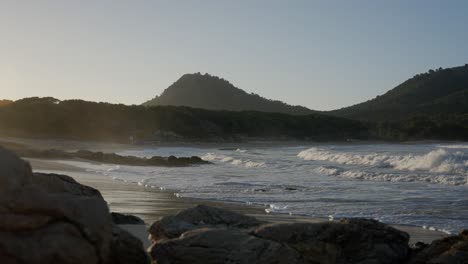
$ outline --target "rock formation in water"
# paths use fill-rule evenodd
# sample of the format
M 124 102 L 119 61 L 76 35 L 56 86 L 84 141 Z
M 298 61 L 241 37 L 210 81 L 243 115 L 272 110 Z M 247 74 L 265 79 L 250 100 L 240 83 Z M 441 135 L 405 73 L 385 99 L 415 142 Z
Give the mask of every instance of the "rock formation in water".
M 79 150 L 75 152 L 63 151 L 65 150 L 51 149 L 44 150 L 32 149 L 20 145 L 8 147 L 22 157 L 32 158 L 55 159 L 63 159 L 67 160 L 78 159 L 113 164 L 135 166 L 153 166 L 176 167 L 182 167 L 194 165 L 212 164 L 211 162 L 203 160 L 199 157 L 195 156 L 189 157 L 180 157 L 170 156 L 168 157 L 154 156 L 150 158 L 144 158 L 132 156 L 124 156 L 113 153 L 94 152 L 87 150 Z

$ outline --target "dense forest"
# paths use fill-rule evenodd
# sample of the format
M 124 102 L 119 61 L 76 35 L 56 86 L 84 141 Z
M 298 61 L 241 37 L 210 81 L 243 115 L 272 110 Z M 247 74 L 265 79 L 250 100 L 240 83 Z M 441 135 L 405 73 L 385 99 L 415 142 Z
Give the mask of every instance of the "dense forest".
M 441 68 L 417 75 L 384 94 L 366 102 L 326 113 L 335 116 L 358 120 L 368 123 L 371 137 L 381 139 L 400 140 L 423 139 L 441 139 L 468 140 L 468 64 L 464 66 L 445 69 Z
M 148 107 L 144 106 L 132 106 L 90 102 L 79 100 L 60 101 L 54 98 L 30 98 L 22 99 L 0 107 L 0 133 L 5 135 L 29 137 L 66 138 L 89 140 L 101 140 L 125 142 L 132 141 L 142 142 L 153 141 L 236 141 L 254 138 L 277 139 L 320 140 L 345 140 L 349 138 L 366 138 L 367 130 L 361 122 L 319 114 L 305 115 L 290 115 L 279 113 L 273 113 L 249 111 L 236 112 L 232 111 L 214 111 L 185 107 L 163 106 Z
M 268 112 L 276 112 L 297 115 L 305 115 L 314 113 L 314 111 L 302 106 L 292 106 L 280 101 L 266 99 L 256 94 L 246 92 L 236 87 L 226 80 L 212 75 L 196 73 L 194 74 L 185 74 L 173 84 L 164 90 L 162 94 L 143 104 L 149 106 L 161 105 L 186 106 L 196 108 L 215 110 L 221 110 L 242 111 L 246 110 Z
M 27 98 L 16 101 L 0 100 L 0 134 L 14 136 L 68 138 L 88 140 L 101 140 L 127 142 L 170 141 L 240 141 L 252 139 L 300 140 L 333 141 L 352 139 L 370 140 L 468 140 L 468 65 L 446 69 L 441 68 L 417 75 L 384 94 L 366 102 L 334 111 L 319 113 L 303 107 L 290 106 L 281 102 L 268 100 L 257 95 L 248 94 L 222 79 L 210 75 L 190 74 L 183 76 L 160 96 L 142 106 L 88 102 L 80 100 L 71 100 L 61 101 L 54 98 Z M 184 104 L 184 102 L 198 108 L 183 106 L 162 106 L 166 104 Z M 200 108 L 229 109 L 237 111 L 200 109 Z M 259 111 L 245 111 L 251 108 Z
M 369 121 L 397 121 L 406 120 L 415 116 L 420 116 L 445 115 L 452 114 L 459 115 L 464 113 L 468 113 L 468 63 L 466 66 L 444 69 L 430 70 L 426 73 L 418 74 L 412 78 L 404 82 L 386 93 L 371 100 L 352 106 L 329 112 L 327 113 L 337 116 L 354 119 Z

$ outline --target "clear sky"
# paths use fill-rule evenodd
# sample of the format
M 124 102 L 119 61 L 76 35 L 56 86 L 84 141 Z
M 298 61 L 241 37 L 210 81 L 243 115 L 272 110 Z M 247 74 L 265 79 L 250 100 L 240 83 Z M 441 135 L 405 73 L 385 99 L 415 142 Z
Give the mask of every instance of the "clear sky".
M 205 72 L 225 78 L 239 88 L 270 98 L 319 110 L 335 109 L 373 98 L 416 74 L 432 68 L 457 66 L 468 63 L 468 1 L 397 0 L 289 1 L 218 0 L 118 1 L 92 0 L 72 1 L 0 0 L 0 98 L 15 99 L 33 96 L 51 96 L 61 99 L 79 98 L 87 100 L 131 104 L 139 104 L 159 94 L 184 73 Z

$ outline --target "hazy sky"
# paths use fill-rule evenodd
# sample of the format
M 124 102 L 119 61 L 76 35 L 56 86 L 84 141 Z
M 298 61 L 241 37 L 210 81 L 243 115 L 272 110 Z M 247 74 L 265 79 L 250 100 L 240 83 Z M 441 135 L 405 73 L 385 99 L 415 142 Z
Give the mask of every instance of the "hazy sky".
M 176 1 L 118 1 L 88 0 L 74 1 L 0 0 L 0 98 L 16 99 L 33 96 L 51 96 L 61 99 L 79 98 L 87 100 L 138 104 L 159 94 L 184 73 L 205 72 L 225 78 L 239 88 L 270 98 L 321 110 L 343 107 L 375 97 L 416 74 L 432 68 L 457 66 L 468 63 L 468 1 L 432 1 L 428 0 L 412 1 L 349 0 L 337 1 L 256 1 L 250 0 Z

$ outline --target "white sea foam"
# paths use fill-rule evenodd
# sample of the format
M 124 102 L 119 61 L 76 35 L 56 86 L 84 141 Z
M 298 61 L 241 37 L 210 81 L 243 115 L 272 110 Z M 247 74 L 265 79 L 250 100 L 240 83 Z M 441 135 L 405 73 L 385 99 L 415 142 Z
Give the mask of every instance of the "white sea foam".
M 333 167 L 321 166 L 316 169 L 317 173 L 324 174 L 330 176 L 338 176 L 351 179 L 355 179 L 376 181 L 399 182 L 420 182 L 437 184 L 458 185 L 468 185 L 468 176 L 458 175 L 442 175 L 432 174 L 410 173 L 387 173 L 367 171 L 355 170 L 344 170 L 339 168 Z
M 332 167 L 320 166 L 315 170 L 322 174 L 326 174 L 327 175 L 332 176 L 341 174 L 342 170 L 340 168 Z
M 439 145 L 437 146 L 441 148 L 454 149 L 468 149 L 468 144 L 460 144 L 456 145 L 456 144 L 454 145 Z
M 264 162 L 257 162 L 250 160 L 245 160 L 239 159 L 229 156 L 222 155 L 213 153 L 208 153 L 201 157 L 204 160 L 216 162 L 216 161 L 225 163 L 229 163 L 233 165 L 240 166 L 247 168 L 262 168 L 266 166 Z
M 346 152 L 339 152 L 315 148 L 312 148 L 299 152 L 297 156 L 305 160 L 325 161 L 347 165 L 360 165 L 378 167 L 390 167 L 397 170 L 420 171 L 425 171 L 442 173 L 467 175 L 468 162 L 463 152 L 458 151 L 454 152 L 447 151 L 446 149 L 437 149 L 423 155 L 415 155 L 411 154 L 403 155 L 392 155 L 380 153 L 357 154 Z

